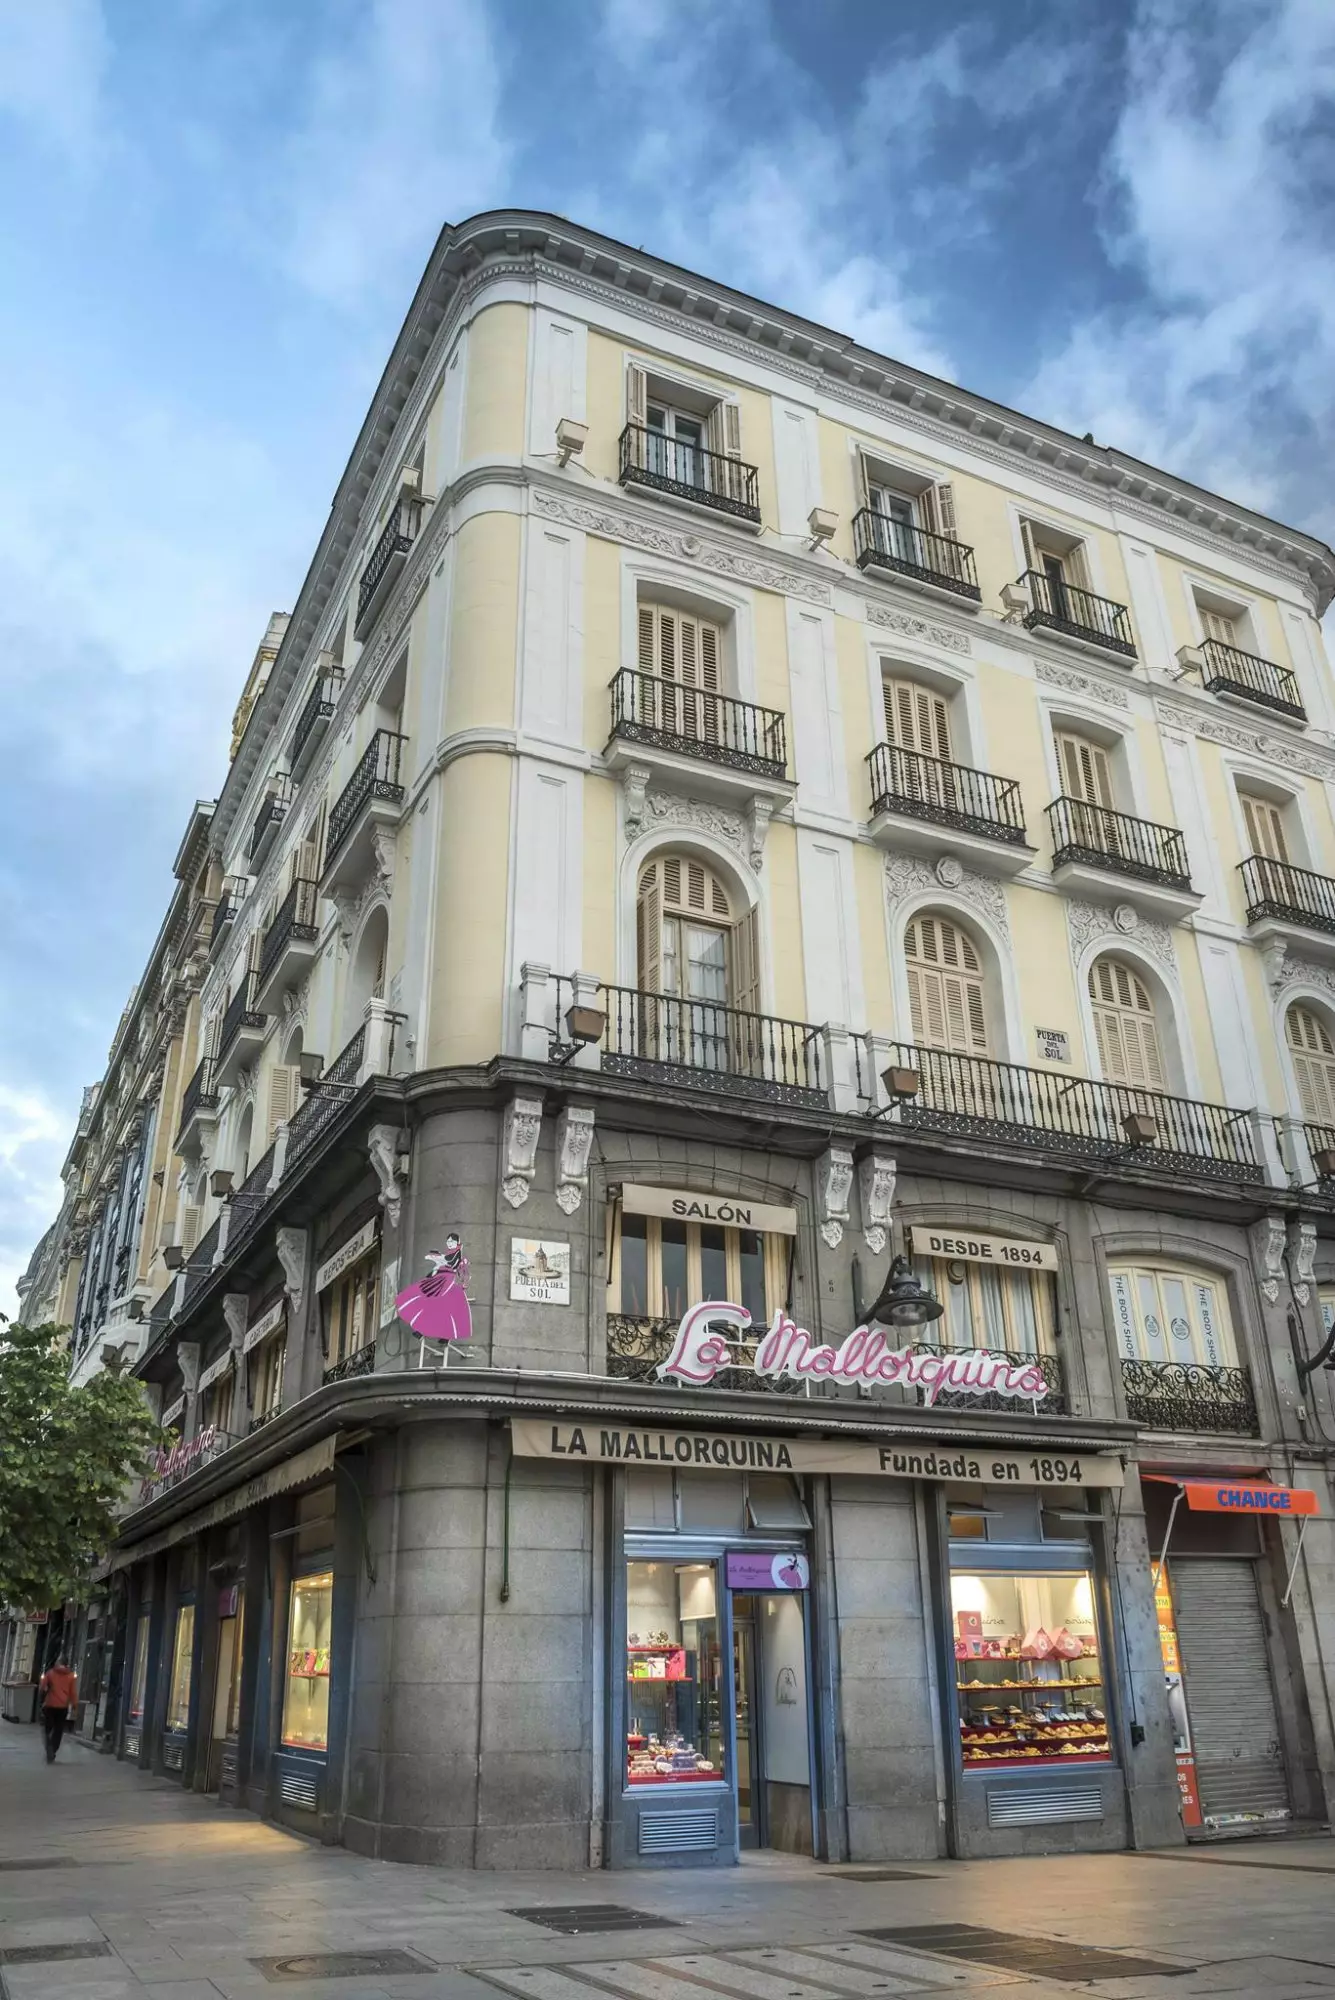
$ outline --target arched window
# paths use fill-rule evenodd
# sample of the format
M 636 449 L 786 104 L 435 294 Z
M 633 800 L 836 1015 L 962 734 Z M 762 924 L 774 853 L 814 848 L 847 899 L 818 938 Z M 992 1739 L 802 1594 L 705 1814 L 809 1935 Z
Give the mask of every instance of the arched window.
M 641 872 L 637 904 L 638 989 L 755 1012 L 759 1001 L 756 913 L 751 909 L 735 920 L 732 900 L 721 878 L 707 864 L 690 857 L 667 854 L 654 858 Z
M 979 954 L 967 931 L 940 916 L 915 917 L 904 934 L 913 1040 L 920 1046 L 982 1056 L 989 1054 L 984 972 Z
M 252 1147 L 254 1114 L 253 1104 L 247 1104 L 241 1118 L 235 1146 L 234 1180 L 239 1187 L 248 1175 Z
M 388 938 L 388 914 L 381 906 L 369 918 L 357 944 L 349 982 L 345 1020 L 345 1034 L 354 1035 L 362 1024 L 367 1004 L 372 998 L 382 998 L 384 992 Z
M 1326 1023 L 1314 1009 L 1295 1003 L 1286 1011 L 1285 1028 L 1304 1120 L 1335 1128 L 1335 1041 Z
M 1101 1070 L 1106 1081 L 1160 1089 L 1165 1088 L 1165 1075 L 1152 1000 L 1146 984 L 1128 964 L 1111 957 L 1101 957 L 1091 966 L 1088 979 Z

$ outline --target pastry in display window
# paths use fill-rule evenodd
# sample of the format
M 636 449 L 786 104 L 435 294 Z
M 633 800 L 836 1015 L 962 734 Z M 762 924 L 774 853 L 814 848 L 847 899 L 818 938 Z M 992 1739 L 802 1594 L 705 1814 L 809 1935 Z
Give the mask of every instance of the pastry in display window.
M 1107 1760 L 1112 1756 L 1104 1701 L 1101 1656 L 1090 1575 L 1086 1572 L 1020 1575 L 956 1570 L 951 1581 L 961 1751 L 964 1767 L 1063 1764 L 1079 1760 Z
M 333 1577 L 331 1571 L 297 1578 L 293 1581 L 290 1611 L 282 1741 L 286 1747 L 323 1751 L 327 1749 Z
M 722 1721 L 722 1677 L 715 1565 L 711 1562 L 631 1561 L 627 1566 L 626 1710 L 626 1781 L 629 1786 L 719 1780 L 724 1776 Z

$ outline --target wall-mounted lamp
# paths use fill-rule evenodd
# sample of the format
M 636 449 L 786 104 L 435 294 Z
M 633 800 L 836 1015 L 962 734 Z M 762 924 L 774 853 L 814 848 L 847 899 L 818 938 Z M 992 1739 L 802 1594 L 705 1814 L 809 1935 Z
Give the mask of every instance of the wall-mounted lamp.
M 549 1059 L 558 1066 L 567 1066 L 583 1047 L 595 1044 L 601 1040 L 606 1028 L 607 1016 L 605 1011 L 577 1003 L 566 1010 L 565 1025 L 569 1039 L 563 1042 L 554 1032 L 549 1043 Z
M 1000 597 L 1006 622 L 1014 622 L 1032 610 L 1032 602 L 1028 585 L 1018 582 L 1004 584 L 1000 593 Z
M 895 1327 L 916 1327 L 938 1320 L 944 1314 L 944 1305 L 922 1286 L 905 1257 L 897 1256 L 893 1260 L 882 1291 L 867 1313 L 867 1321 Z
M 1157 1119 L 1145 1112 L 1129 1111 L 1123 1115 L 1120 1122 L 1131 1146 L 1146 1146 L 1154 1144 L 1157 1138 L 1158 1126 Z
M 917 1096 L 921 1086 L 921 1073 L 915 1069 L 892 1065 L 882 1072 L 881 1081 L 888 1095 L 897 1101 L 906 1101 Z
M 303 1052 L 299 1059 L 299 1078 L 301 1090 L 310 1090 L 319 1080 L 324 1070 L 324 1057 L 316 1052 Z
M 815 505 L 808 514 L 808 526 L 811 536 L 810 548 L 813 550 L 830 541 L 837 529 L 839 518 L 837 511 Z
M 163 1247 L 161 1252 L 163 1261 L 167 1269 L 174 1271 L 180 1270 L 185 1262 L 185 1250 L 181 1244 L 170 1244 Z
M 231 1198 L 234 1176 L 230 1170 L 216 1169 L 210 1173 L 209 1184 L 210 1192 L 214 1198 L 225 1201 Z
M 1176 650 L 1177 671 L 1173 678 L 1179 680 L 1191 673 L 1203 678 L 1205 662 L 1204 654 L 1197 646 L 1185 645 Z
M 564 469 L 572 456 L 582 456 L 588 433 L 588 426 L 570 418 L 561 418 L 556 425 L 556 437 L 558 449 L 558 465 Z

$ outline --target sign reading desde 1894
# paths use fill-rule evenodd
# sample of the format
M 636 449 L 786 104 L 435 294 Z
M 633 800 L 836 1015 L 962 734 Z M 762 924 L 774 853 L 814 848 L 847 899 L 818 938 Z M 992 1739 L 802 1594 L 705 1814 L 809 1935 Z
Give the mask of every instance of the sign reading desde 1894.
M 914 1223 L 909 1232 L 911 1252 L 914 1256 L 990 1264 L 1015 1269 L 1056 1271 L 1058 1267 L 1057 1251 L 1054 1245 L 1022 1239 L 1010 1239 L 956 1227 L 927 1228 Z

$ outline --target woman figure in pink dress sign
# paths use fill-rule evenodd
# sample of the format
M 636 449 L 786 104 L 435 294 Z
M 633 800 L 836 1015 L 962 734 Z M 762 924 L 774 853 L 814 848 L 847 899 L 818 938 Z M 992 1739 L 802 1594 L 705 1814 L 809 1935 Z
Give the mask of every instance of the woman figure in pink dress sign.
M 399 1316 L 423 1339 L 442 1342 L 470 1340 L 472 1334 L 471 1311 L 465 1288 L 469 1274 L 469 1264 L 463 1254 L 460 1238 L 451 1232 L 446 1238 L 443 1253 L 427 1253 L 425 1261 L 432 1267 L 429 1276 L 397 1294 L 396 1305 Z

